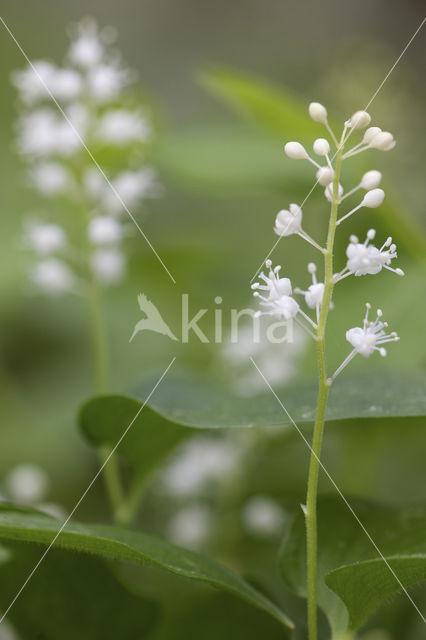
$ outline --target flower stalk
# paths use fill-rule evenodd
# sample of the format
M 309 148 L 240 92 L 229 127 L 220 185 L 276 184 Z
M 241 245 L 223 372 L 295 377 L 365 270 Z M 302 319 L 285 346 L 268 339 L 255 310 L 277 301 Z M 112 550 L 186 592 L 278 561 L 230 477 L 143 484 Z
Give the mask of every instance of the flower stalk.
M 336 233 L 342 223 L 363 208 L 376 208 L 382 204 L 385 194 L 378 186 L 382 177 L 379 171 L 371 170 L 364 174 L 358 184 L 346 193 L 340 181 L 343 161 L 368 149 L 387 151 L 395 146 L 393 135 L 376 127 L 369 127 L 371 116 L 364 111 L 357 111 L 344 125 L 339 143 L 329 128 L 325 106 L 312 102 L 309 107 L 310 116 L 316 122 L 325 126 L 336 146 L 336 153 L 330 158 L 330 143 L 322 137 L 314 141 L 313 150 L 316 155 L 325 159 L 327 165 L 323 166 L 311 158 L 304 145 L 294 141 L 285 143 L 284 152 L 292 160 L 306 160 L 319 169 L 316 173 L 318 183 L 325 187 L 324 196 L 331 205 L 325 249 L 302 228 L 303 214 L 301 207 L 294 203 L 277 213 L 274 230 L 280 237 L 298 235 L 322 254 L 324 265 L 324 277 L 322 282 L 317 281 L 317 265 L 311 261 L 307 266 L 313 283 L 305 289 L 298 287 L 293 289 L 290 279 L 280 275 L 281 265 L 273 267 L 271 259 L 266 261 L 267 275 L 262 272 L 252 288 L 262 310 L 257 311 L 257 315 L 267 315 L 299 323 L 316 342 L 318 377 L 318 392 L 307 484 L 306 503 L 302 507 L 305 516 L 307 565 L 307 611 L 309 640 L 317 640 L 318 570 L 317 502 L 320 461 L 329 391 L 335 379 L 358 354 L 368 359 L 376 350 L 382 356 L 386 356 L 385 343 L 400 340 L 395 332 L 387 332 L 387 323 L 382 320 L 382 311 L 378 308 L 376 320 L 369 320 L 370 303 L 365 304 L 367 309 L 362 325 L 347 329 L 346 339 L 353 348 L 330 377 L 327 372 L 326 353 L 326 333 L 329 310 L 333 308 L 333 293 L 335 285 L 351 276 L 376 275 L 385 269 L 399 276 L 405 275 L 402 270 L 390 265 L 397 256 L 396 247 L 390 236 L 380 248 L 370 243 L 376 236 L 375 229 L 368 229 L 364 244 L 353 234 L 346 251 L 347 262 L 343 269 L 335 271 L 334 248 Z M 366 190 L 362 200 L 339 218 L 338 213 L 339 205 L 360 189 Z M 343 148 L 353 132 L 366 128 L 362 141 L 345 153 Z M 315 321 L 308 315 L 294 298 L 293 294 L 303 294 L 306 306 L 315 312 Z

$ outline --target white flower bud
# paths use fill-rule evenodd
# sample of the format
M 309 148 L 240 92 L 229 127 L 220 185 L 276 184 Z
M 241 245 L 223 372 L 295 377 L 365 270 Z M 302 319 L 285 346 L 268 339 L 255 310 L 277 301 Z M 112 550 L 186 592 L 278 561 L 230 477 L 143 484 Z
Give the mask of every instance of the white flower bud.
M 334 184 L 330 184 L 326 187 L 325 191 L 325 195 L 326 199 L 330 202 L 332 202 L 334 191 Z M 339 200 L 342 197 L 344 190 L 341 184 L 339 184 L 338 187 L 338 196 Z
M 365 207 L 371 208 L 375 208 L 381 205 L 383 201 L 385 196 L 385 192 L 380 188 L 376 188 L 367 192 L 364 197 L 361 204 Z
M 321 104 L 317 102 L 310 103 L 308 108 L 311 119 L 318 123 L 325 124 L 327 123 L 327 111 L 325 107 Z
M 334 171 L 328 167 L 322 167 L 317 171 L 316 176 L 318 181 L 322 186 L 326 186 L 333 182 L 334 178 Z
M 316 139 L 313 145 L 313 149 L 316 154 L 320 156 L 326 156 L 330 151 L 330 146 L 327 140 L 323 138 Z
M 309 157 L 304 147 L 298 142 L 289 142 L 285 144 L 284 150 L 287 156 L 292 159 L 306 159 Z
M 383 132 L 383 131 L 378 133 L 378 134 L 374 136 L 369 144 L 370 147 L 379 150 L 386 151 L 392 149 L 395 145 L 394 136 L 389 132 Z
M 365 111 L 360 110 L 354 113 L 349 120 L 349 126 L 355 130 L 363 129 L 368 126 L 371 121 L 370 115 Z
M 365 173 L 362 177 L 360 184 L 361 188 L 367 190 L 371 190 L 377 188 L 381 182 L 382 176 L 381 172 L 376 170 L 372 170 Z
M 282 210 L 277 214 L 275 223 L 274 232 L 278 235 L 283 237 L 295 234 L 299 232 L 301 228 L 302 216 L 302 209 L 297 205 L 291 204 L 289 208 L 291 210 Z
M 379 133 L 382 131 L 380 127 L 369 127 L 365 132 L 363 139 L 363 143 L 365 144 L 369 144 L 374 137 Z

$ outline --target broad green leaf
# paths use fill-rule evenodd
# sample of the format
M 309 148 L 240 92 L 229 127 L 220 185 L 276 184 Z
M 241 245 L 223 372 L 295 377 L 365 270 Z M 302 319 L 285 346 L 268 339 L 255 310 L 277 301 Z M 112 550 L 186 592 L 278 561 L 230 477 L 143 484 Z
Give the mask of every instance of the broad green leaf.
M 285 411 L 265 383 L 265 392 L 257 395 L 255 399 L 236 397 L 228 387 L 208 379 L 186 377 L 170 373 L 149 402 L 151 409 L 172 422 L 188 426 L 202 428 L 257 426 L 292 424 L 292 419 L 297 423 L 311 423 L 315 417 L 316 395 L 316 383 L 305 382 L 276 390 Z M 424 393 L 426 382 L 425 372 L 409 374 L 368 374 L 357 376 L 346 375 L 337 380 L 331 391 L 327 414 L 328 421 L 366 417 L 402 417 L 426 415 L 426 397 Z M 154 385 L 153 380 L 145 385 L 139 394 L 142 403 Z
M 385 558 L 411 555 L 410 566 L 406 565 L 401 576 L 401 582 L 413 578 L 412 582 L 420 581 L 424 567 L 424 554 L 426 550 L 426 540 L 424 534 L 426 527 L 426 508 L 416 508 L 403 510 L 358 500 L 349 500 L 351 506 L 368 533 L 369 537 L 340 497 L 330 496 L 319 499 L 318 520 L 318 603 L 328 617 L 333 633 L 342 635 L 349 627 L 348 611 L 342 601 L 327 585 L 331 586 L 326 576 L 343 567 L 368 560 L 380 561 L 372 566 L 378 568 L 377 572 L 366 570 L 363 581 L 366 592 L 378 592 L 376 598 L 357 599 L 355 591 L 361 588 L 353 582 L 349 571 L 336 578 L 336 583 L 348 601 L 350 597 L 355 600 L 352 623 L 358 627 L 386 597 L 386 593 L 381 597 L 381 589 L 384 584 L 389 591 L 393 584 L 391 593 L 398 592 L 399 586 L 389 569 L 390 578 L 384 578 L 384 564 L 369 535 Z M 301 511 L 296 516 L 284 540 L 280 554 L 280 568 L 285 581 L 299 596 L 306 597 L 306 544 L 304 516 Z M 418 566 L 413 565 L 415 556 L 419 558 Z M 343 585 L 345 575 L 349 581 Z
M 249 117 L 266 129 L 275 134 L 282 136 L 289 136 L 294 139 L 320 136 L 321 127 L 310 119 L 304 102 L 295 96 L 288 90 L 282 90 L 268 82 L 241 72 L 236 72 L 224 69 L 214 69 L 204 72 L 200 77 L 202 85 L 211 92 L 232 105 L 240 112 Z
M 122 585 L 104 561 L 95 557 L 79 555 L 60 549 L 51 549 L 11 609 L 8 618 L 22 639 L 39 638 L 46 640 L 74 640 L 78 638 L 82 640 L 133 640 L 146 638 L 159 618 L 159 606 L 154 602 L 129 591 Z M 9 543 L 10 561 L 0 568 L 0 610 L 5 611 L 40 558 L 41 552 L 36 545 Z
M 223 566 L 204 556 L 171 544 L 159 538 L 141 533 L 113 526 L 88 524 L 68 523 L 55 542 L 55 546 L 82 552 L 91 553 L 104 558 L 112 558 L 138 564 L 143 564 L 162 569 L 186 578 L 203 582 L 240 598 L 268 613 L 290 629 L 293 625 L 291 621 L 277 606 L 237 575 Z M 51 543 L 61 524 L 54 519 L 35 512 L 16 511 L 7 506 L 0 506 L 0 538 L 41 543 L 45 545 Z
M 397 593 L 404 593 L 401 584 L 406 588 L 426 579 L 426 554 L 414 554 L 410 555 L 388 556 L 386 560 L 398 579 L 396 579 L 387 565 L 382 559 L 369 560 L 344 566 L 329 573 L 325 578 L 326 585 L 336 593 L 344 602 L 349 612 L 349 627 L 354 630 L 358 629 L 369 616 L 388 598 Z M 416 602 L 416 594 L 410 588 L 410 596 Z
M 80 426 L 85 436 L 94 446 L 107 445 L 114 446 L 120 439 L 126 429 L 131 425 L 126 435 L 121 442 L 117 450 L 127 458 L 131 465 L 134 472 L 139 479 L 146 476 L 154 467 L 184 439 L 193 434 L 191 429 L 184 429 L 160 415 L 147 406 L 141 410 L 141 404 L 133 398 L 119 395 L 107 395 L 92 398 L 82 406 L 79 416 Z

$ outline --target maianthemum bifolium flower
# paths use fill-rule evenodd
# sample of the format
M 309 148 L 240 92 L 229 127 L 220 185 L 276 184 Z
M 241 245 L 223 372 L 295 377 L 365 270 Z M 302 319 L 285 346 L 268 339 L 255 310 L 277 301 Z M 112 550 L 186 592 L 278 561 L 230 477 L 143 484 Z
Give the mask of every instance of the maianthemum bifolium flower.
M 324 197 L 337 209 L 346 199 L 361 190 L 365 192 L 357 205 L 335 220 L 336 229 L 350 217 L 362 208 L 376 208 L 382 204 L 386 193 L 379 187 L 383 175 L 377 170 L 369 170 L 361 178 L 357 185 L 345 193 L 343 185 L 335 181 L 335 166 L 333 162 L 351 135 L 355 132 L 366 129 L 360 142 L 347 151 L 342 151 L 341 162 L 367 150 L 390 151 L 396 144 L 392 134 L 370 125 L 371 117 L 366 111 L 357 111 L 345 122 L 340 140 L 336 137 L 329 124 L 326 107 L 314 101 L 309 106 L 309 113 L 312 119 L 326 127 L 331 140 L 319 138 L 313 142 L 313 152 L 318 160 L 311 156 L 301 142 L 293 141 L 285 143 L 284 150 L 289 159 L 308 161 L 315 167 L 317 182 L 324 187 Z M 252 287 L 262 309 L 257 315 L 267 315 L 286 320 L 296 320 L 315 340 L 326 283 L 317 279 L 317 266 L 310 262 L 307 268 L 313 280 L 307 289 L 293 288 L 290 278 L 281 276 L 281 265 L 272 267 L 272 260 L 266 260 L 267 274 L 261 272 L 258 281 Z M 389 236 L 380 248 L 372 244 L 376 234 L 375 229 L 368 229 L 364 243 L 351 234 L 346 251 L 347 261 L 345 267 L 331 278 L 332 286 L 349 276 L 375 275 L 385 269 L 401 276 L 405 275 L 402 269 L 393 267 L 391 263 L 397 258 L 396 246 Z M 386 333 L 387 324 L 381 321 L 382 312 L 378 309 L 376 321 L 372 322 L 367 319 L 371 305 L 367 304 L 367 312 L 362 326 L 349 329 L 346 333 L 346 338 L 353 348 L 351 352 L 329 380 L 330 384 L 357 353 L 369 358 L 376 350 L 384 357 L 386 352 L 382 345 L 399 339 L 395 332 Z M 273 231 L 280 237 L 298 235 L 325 255 L 327 251 L 302 228 L 303 212 L 300 206 L 294 203 L 278 212 Z M 309 312 L 304 311 L 293 294 L 302 294 Z M 309 310 L 315 310 L 315 319 L 310 317 Z M 334 156 L 331 151 L 333 144 L 336 149 Z M 330 299 L 330 309 L 334 305 Z
M 136 74 L 125 67 L 118 52 L 114 49 L 115 31 L 108 27 L 100 30 L 92 19 L 84 19 L 70 30 L 71 42 L 63 65 L 59 66 L 47 60 L 36 61 L 23 70 L 14 72 L 12 80 L 19 94 L 20 114 L 17 123 L 17 148 L 27 165 L 30 184 L 43 202 L 43 212 L 28 215 L 24 223 L 23 246 L 35 256 L 30 278 L 41 291 L 50 294 L 80 291 L 88 273 L 101 284 L 108 285 L 120 282 L 126 271 L 127 258 L 122 243 L 134 228 L 123 208 L 123 201 L 128 209 L 137 209 L 144 200 L 162 194 L 155 171 L 146 164 L 146 153 L 153 136 L 150 112 L 141 105 L 135 89 Z M 73 216 L 82 218 L 79 225 L 66 225 L 62 211 L 65 206 L 71 208 Z M 107 180 L 94 164 L 85 146 L 101 164 Z

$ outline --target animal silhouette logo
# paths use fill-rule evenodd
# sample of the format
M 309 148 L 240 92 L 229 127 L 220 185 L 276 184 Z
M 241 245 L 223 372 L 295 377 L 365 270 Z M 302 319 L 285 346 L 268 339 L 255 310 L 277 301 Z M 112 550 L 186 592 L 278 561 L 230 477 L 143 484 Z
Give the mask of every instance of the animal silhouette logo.
M 173 340 L 178 341 L 178 339 L 164 321 L 160 313 L 153 303 L 142 293 L 138 295 L 138 303 L 141 311 L 147 316 L 137 322 L 129 342 L 131 342 L 137 333 L 147 330 L 166 335 Z

